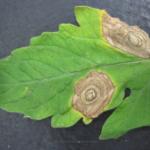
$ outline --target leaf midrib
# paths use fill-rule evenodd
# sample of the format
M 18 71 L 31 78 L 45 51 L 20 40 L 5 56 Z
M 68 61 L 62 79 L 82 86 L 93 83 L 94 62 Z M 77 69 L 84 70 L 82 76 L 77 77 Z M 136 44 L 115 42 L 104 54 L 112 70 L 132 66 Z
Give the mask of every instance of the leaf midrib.
M 18 83 L 0 83 L 1 86 L 14 85 L 14 86 L 21 85 L 36 84 L 36 83 L 49 82 L 49 81 L 61 79 L 65 77 L 69 77 L 74 76 L 80 73 L 88 70 L 92 70 L 97 68 L 100 67 L 104 67 L 102 68 L 108 67 L 120 65 L 136 64 L 145 62 L 149 62 L 150 64 L 150 59 L 141 59 L 143 60 L 133 61 L 129 61 L 117 63 L 107 64 L 97 64 L 91 67 L 84 68 L 80 70 L 76 70 L 71 72 L 67 72 L 63 74 L 61 72 L 61 75 L 55 75 L 53 78 L 52 76 L 40 79 L 37 79 L 25 81 L 21 81 Z

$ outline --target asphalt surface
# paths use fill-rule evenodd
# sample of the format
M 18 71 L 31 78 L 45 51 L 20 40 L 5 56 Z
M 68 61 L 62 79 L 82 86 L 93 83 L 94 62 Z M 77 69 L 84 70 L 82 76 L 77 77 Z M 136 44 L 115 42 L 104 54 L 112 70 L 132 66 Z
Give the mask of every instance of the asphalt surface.
M 4 57 L 10 54 L 11 50 L 15 49 L 15 48 L 28 45 L 29 39 L 33 36 L 39 35 L 41 32 L 48 31 L 56 31 L 60 23 L 72 23 L 76 24 L 75 18 L 73 12 L 74 6 L 79 5 L 86 5 L 105 9 L 113 16 L 118 17 L 131 25 L 137 25 L 149 33 L 150 33 L 150 0 L 0 0 L 0 58 Z M 50 120 L 48 119 L 40 121 L 35 121 L 28 119 L 23 118 L 23 116 L 15 113 L 10 113 L 0 110 L 0 150 L 150 150 L 150 128 L 148 127 L 133 130 L 127 134 L 117 140 L 98 141 L 98 138 L 101 128 L 105 120 L 111 113 L 106 113 L 97 118 L 93 123 L 88 126 L 83 125 L 81 121 L 72 128 L 64 129 L 54 129 L 50 127 Z

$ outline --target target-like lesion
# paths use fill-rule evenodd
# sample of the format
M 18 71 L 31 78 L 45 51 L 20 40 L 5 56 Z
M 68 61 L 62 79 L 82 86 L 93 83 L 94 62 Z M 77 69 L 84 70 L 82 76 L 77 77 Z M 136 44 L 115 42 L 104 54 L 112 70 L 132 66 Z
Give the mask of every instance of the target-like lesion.
M 111 45 L 131 54 L 144 58 L 150 58 L 150 39 L 148 34 L 137 26 L 130 26 L 126 23 L 117 18 L 112 17 L 106 12 L 103 16 L 103 24 L 102 22 L 103 29 L 103 33 L 104 37 Z
M 75 86 L 75 94 L 74 94 L 72 102 L 73 106 L 74 109 L 80 112 L 85 116 L 89 118 L 95 118 L 99 116 L 103 111 L 106 105 L 110 102 L 115 89 L 115 88 L 111 80 L 105 73 L 101 72 L 90 72 L 86 77 L 78 81 L 76 85 Z

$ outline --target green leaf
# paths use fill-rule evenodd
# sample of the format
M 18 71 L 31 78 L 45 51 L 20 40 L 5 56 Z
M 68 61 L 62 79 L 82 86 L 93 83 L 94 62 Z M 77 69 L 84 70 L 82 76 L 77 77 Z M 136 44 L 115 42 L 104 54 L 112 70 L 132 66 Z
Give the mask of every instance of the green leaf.
M 117 110 L 109 117 L 104 126 L 101 135 L 100 139 L 117 138 L 124 134 L 128 131 L 132 129 L 144 126 L 150 126 L 150 115 L 149 117 L 150 109 L 149 111 L 150 105 L 150 82 L 149 82 L 145 84 L 145 85 L 142 89 L 138 90 L 133 90 L 133 92 L 131 96 L 117 108 Z
M 150 65 L 150 59 L 141 58 L 122 51 L 121 50 L 110 45 L 104 38 L 102 30 L 102 17 L 105 11 L 84 6 L 75 7 L 75 14 L 79 26 L 68 24 L 60 24 L 58 32 L 45 32 L 38 36 L 32 38 L 29 46 L 27 47 L 19 48 L 13 51 L 10 56 L 7 57 L 0 60 L 0 108 L 1 108 L 10 112 L 16 112 L 24 114 L 24 115 L 33 119 L 40 120 L 52 116 L 52 120 L 51 123 L 52 127 L 69 127 L 75 124 L 82 118 L 85 124 L 91 123 L 92 119 L 85 116 L 81 113 L 75 110 L 72 105 L 72 98 L 74 94 L 74 88 L 77 82 L 92 71 L 104 72 L 110 77 L 115 87 L 115 91 L 111 100 L 111 101 L 103 111 L 106 111 L 115 108 L 117 108 L 104 125 L 102 132 L 102 138 L 104 139 L 115 138 L 123 134 L 129 130 L 135 128 L 142 126 L 149 125 L 150 121 L 150 117 L 147 116 L 150 113 L 148 100 L 150 96 L 148 92 L 150 89 L 149 83 Z M 126 87 L 131 88 L 132 92 L 131 96 L 125 101 L 123 101 L 124 94 L 124 90 Z M 137 114 L 140 114 L 142 118 L 138 118 Z
M 55 127 L 59 128 L 64 127 L 69 127 L 73 125 L 78 121 L 79 121 L 80 117 L 80 115 L 75 110 L 71 109 L 69 111 L 64 113 L 65 114 L 60 114 L 53 116 L 51 122 L 51 126 L 57 128 Z

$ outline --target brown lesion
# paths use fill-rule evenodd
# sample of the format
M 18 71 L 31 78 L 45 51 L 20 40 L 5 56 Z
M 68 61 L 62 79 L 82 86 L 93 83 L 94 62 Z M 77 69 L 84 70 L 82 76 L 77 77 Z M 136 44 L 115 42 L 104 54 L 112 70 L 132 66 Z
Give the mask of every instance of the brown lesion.
M 117 18 L 112 17 L 107 13 L 106 12 L 103 16 L 103 34 L 106 40 L 113 46 L 119 48 L 119 49 L 137 56 L 144 58 L 150 58 L 150 39 L 148 34 L 137 26 L 130 26 L 124 22 Z
M 95 118 L 100 115 L 103 111 L 105 107 L 111 100 L 113 93 L 115 89 L 113 84 L 111 80 L 105 73 L 99 72 L 91 72 L 83 79 L 79 80 L 75 87 L 75 94 L 72 101 L 73 108 L 80 112 L 85 116 L 89 118 Z

